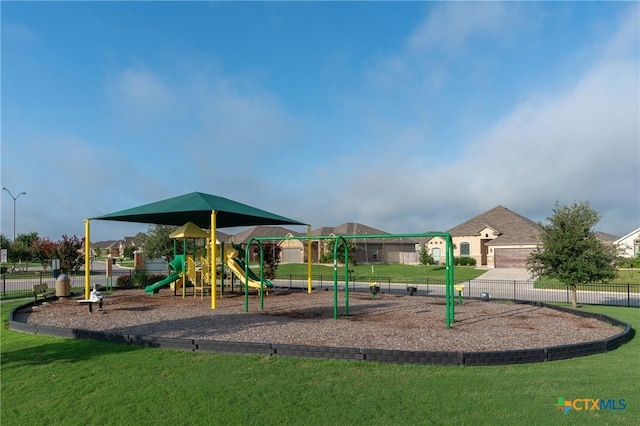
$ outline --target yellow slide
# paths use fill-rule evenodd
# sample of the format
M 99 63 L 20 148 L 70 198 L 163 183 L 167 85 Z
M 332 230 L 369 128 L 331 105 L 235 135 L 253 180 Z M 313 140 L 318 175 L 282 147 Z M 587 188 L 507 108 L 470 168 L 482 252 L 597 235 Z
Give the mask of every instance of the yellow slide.
M 226 258 L 226 265 L 233 273 L 237 277 L 241 280 L 242 284 L 246 283 L 245 282 L 245 273 L 244 268 L 240 266 L 240 263 L 237 258 L 238 256 L 238 251 L 235 249 L 230 249 L 225 252 Z M 261 287 L 260 281 L 252 278 L 250 275 L 248 281 L 248 286 L 251 288 L 260 289 Z M 272 284 L 268 281 L 265 280 L 264 284 L 264 288 L 272 287 Z

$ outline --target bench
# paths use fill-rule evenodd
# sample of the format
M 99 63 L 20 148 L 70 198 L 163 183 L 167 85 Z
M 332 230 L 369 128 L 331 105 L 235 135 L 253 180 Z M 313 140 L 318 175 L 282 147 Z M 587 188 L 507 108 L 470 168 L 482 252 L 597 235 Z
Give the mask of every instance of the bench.
M 37 304 L 39 298 L 43 298 L 41 299 L 46 302 L 46 298 L 50 296 L 55 297 L 55 291 L 49 289 L 48 284 L 44 283 L 42 284 L 37 284 L 32 286 L 32 290 L 34 295 L 34 303 Z
M 79 303 L 84 304 L 88 304 L 89 308 L 89 313 L 92 314 L 93 312 L 93 303 L 98 303 L 100 312 L 104 313 L 103 308 L 103 298 L 102 294 L 98 290 L 99 286 L 96 282 L 93 285 L 93 290 L 91 291 L 89 299 L 83 300 L 78 300 Z
M 77 301 L 81 304 L 87 304 L 89 307 L 89 313 L 92 314 L 93 312 L 93 303 L 98 303 L 99 305 L 99 311 L 104 313 L 103 308 L 103 303 L 102 299 L 96 300 L 89 299 L 87 300 L 79 300 Z

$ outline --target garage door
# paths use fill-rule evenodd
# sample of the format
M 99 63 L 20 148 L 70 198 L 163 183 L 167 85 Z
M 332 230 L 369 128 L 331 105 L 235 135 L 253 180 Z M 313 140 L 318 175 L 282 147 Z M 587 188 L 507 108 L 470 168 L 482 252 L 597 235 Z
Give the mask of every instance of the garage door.
M 527 248 L 516 248 L 512 249 L 495 249 L 495 268 L 526 268 L 526 263 L 528 255 L 533 251 L 533 249 Z
M 301 252 L 300 248 L 284 248 L 281 252 L 282 263 L 302 263 Z

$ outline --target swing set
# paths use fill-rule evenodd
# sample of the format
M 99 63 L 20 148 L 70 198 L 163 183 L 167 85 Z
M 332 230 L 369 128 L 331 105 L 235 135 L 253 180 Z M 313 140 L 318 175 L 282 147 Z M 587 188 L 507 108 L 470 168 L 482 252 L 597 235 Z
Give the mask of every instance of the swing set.
M 247 242 L 246 249 L 246 258 L 248 259 L 250 254 L 249 250 L 254 242 L 258 244 L 260 256 L 260 282 L 264 281 L 264 256 L 263 241 L 275 241 L 294 240 L 307 241 L 308 280 L 307 289 L 308 293 L 312 293 L 311 270 L 311 240 L 333 240 L 333 318 L 338 319 L 338 280 L 339 246 L 341 241 L 347 248 L 347 240 L 358 240 L 377 239 L 402 238 L 419 238 L 440 237 L 444 239 L 446 244 L 445 271 L 446 328 L 450 328 L 451 324 L 455 322 L 455 300 L 454 277 L 453 246 L 451 235 L 447 233 L 425 233 L 423 234 L 398 234 L 364 235 L 316 236 L 264 237 L 254 237 Z M 349 267 L 344 267 L 344 316 L 349 316 Z M 245 282 L 245 313 L 249 310 L 248 282 Z M 264 309 L 264 296 L 265 290 L 262 286 L 259 290 L 260 300 L 260 309 Z M 349 265 L 349 250 L 345 249 L 343 261 L 344 265 Z M 245 276 L 248 276 L 249 264 L 245 264 Z

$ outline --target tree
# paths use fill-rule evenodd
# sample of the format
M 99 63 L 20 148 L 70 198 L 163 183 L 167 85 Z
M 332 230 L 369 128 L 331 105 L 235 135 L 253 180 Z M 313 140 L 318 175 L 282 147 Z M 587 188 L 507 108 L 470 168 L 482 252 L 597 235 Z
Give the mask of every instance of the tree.
M 134 257 L 134 253 L 137 249 L 137 247 L 133 246 L 126 246 L 128 247 L 124 248 L 124 258 L 129 259 L 133 259 Z
M 29 261 L 31 257 L 31 244 L 38 239 L 38 232 L 31 232 L 24 234 L 18 234 L 15 239 L 11 244 L 11 249 L 8 253 L 9 259 L 11 261 L 15 264 L 16 261 L 20 261 L 24 260 Z M 28 269 L 28 262 L 27 267 Z
M 75 235 L 70 237 L 65 234 L 58 243 L 58 248 L 57 252 L 62 272 L 66 274 L 79 270 L 83 262 L 83 258 L 81 250 L 83 245 L 84 238 L 79 238 Z
M 33 260 L 39 261 L 42 265 L 44 272 L 47 268 L 51 259 L 55 257 L 58 248 L 58 244 L 52 241 L 47 237 L 43 237 L 45 238 L 40 238 L 32 242 L 31 247 L 31 253 Z
M 419 257 L 420 255 L 420 264 L 425 265 L 432 265 L 434 262 L 433 258 L 428 252 L 428 250 L 425 244 L 422 244 L 421 247 Z
M 168 236 L 177 229 L 177 227 L 168 225 L 150 225 L 144 243 L 144 247 L 145 257 L 150 259 L 164 257 L 171 261 L 173 258 L 173 249 L 174 245 L 173 240 Z
M 263 269 L 265 278 L 271 280 L 276 278 L 276 273 L 280 260 L 280 256 L 281 248 L 278 244 L 273 242 L 263 244 Z M 258 251 L 258 257 L 259 255 L 259 249 L 255 249 Z
M 570 288 L 572 295 L 572 307 L 577 308 L 577 285 L 605 281 L 615 278 L 618 272 L 615 266 L 617 251 L 613 245 L 609 245 L 598 239 L 594 234 L 593 227 L 598 223 L 600 216 L 598 212 L 592 209 L 588 203 L 575 203 L 571 206 L 561 205 L 556 202 L 551 216 L 547 218 L 549 225 L 541 224 L 540 243 L 536 249 L 529 255 L 527 262 L 527 269 L 534 276 L 544 275 L 550 278 L 559 280 L 564 283 Z
M 323 263 L 333 262 L 334 256 L 335 240 L 326 240 L 323 246 L 324 253 L 322 253 L 320 260 Z M 349 256 L 349 261 L 352 265 L 356 263 L 355 258 L 355 254 L 357 246 L 353 241 L 347 241 L 346 246 Z M 340 239 L 338 243 L 337 252 L 337 261 L 340 262 L 344 260 L 345 254 L 345 239 Z

